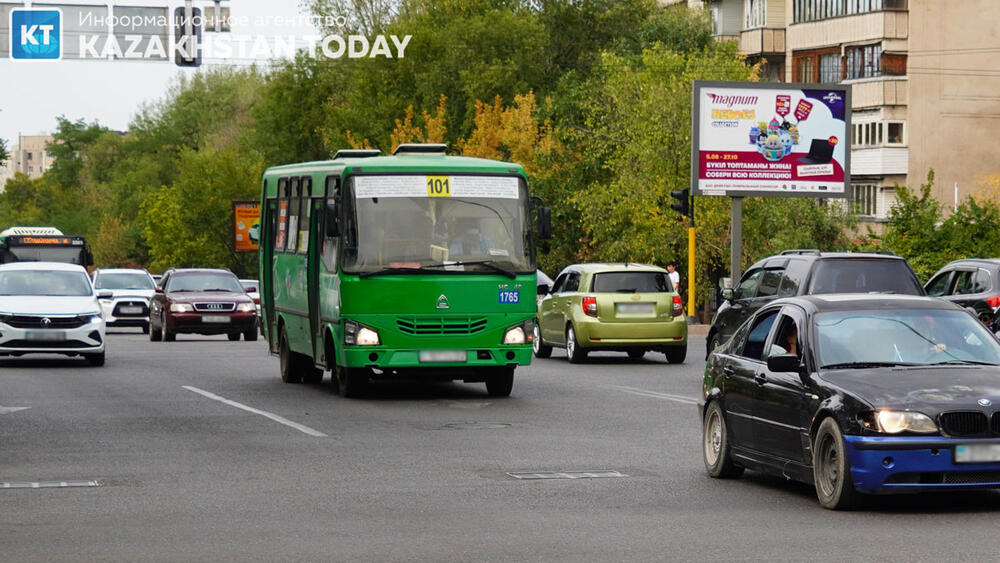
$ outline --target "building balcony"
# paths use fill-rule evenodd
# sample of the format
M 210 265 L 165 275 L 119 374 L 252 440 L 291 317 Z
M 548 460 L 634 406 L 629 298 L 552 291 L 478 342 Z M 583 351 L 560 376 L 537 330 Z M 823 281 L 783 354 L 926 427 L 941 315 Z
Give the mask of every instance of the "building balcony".
M 850 172 L 852 176 L 879 176 L 907 174 L 909 149 L 905 147 L 864 147 L 862 148 L 852 148 L 851 156 Z
M 785 50 L 785 29 L 779 28 L 759 28 L 741 31 L 739 49 L 741 54 L 750 56 L 755 55 L 780 54 L 784 56 Z
M 852 109 L 874 108 L 885 106 L 905 106 L 908 102 L 908 81 L 906 77 L 898 76 L 886 76 L 881 77 L 853 80 L 847 80 L 842 83 L 851 85 Z
M 839 17 L 816 21 L 793 24 L 788 27 L 788 44 L 791 50 L 804 50 L 853 43 L 877 42 L 885 40 L 908 39 L 908 11 L 882 11 L 862 14 Z

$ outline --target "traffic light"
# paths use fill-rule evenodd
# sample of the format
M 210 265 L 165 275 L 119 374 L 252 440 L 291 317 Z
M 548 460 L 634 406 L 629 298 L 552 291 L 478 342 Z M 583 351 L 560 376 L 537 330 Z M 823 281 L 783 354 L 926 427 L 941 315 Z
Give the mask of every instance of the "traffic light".
M 672 203 L 670 207 L 674 210 L 685 216 L 690 216 L 690 206 L 689 189 L 685 189 L 681 190 L 677 190 L 671 191 L 671 196 L 678 201 Z
M 202 11 L 198 8 L 191 8 L 191 18 L 185 16 L 186 7 L 177 7 L 174 12 L 175 56 L 175 65 L 180 66 L 200 66 L 202 62 L 201 51 L 202 27 Z

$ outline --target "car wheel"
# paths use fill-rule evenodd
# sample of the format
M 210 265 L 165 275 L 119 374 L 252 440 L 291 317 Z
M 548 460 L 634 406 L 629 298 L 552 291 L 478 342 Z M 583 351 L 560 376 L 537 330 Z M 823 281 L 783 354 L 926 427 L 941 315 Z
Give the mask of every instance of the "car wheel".
M 666 348 L 664 351 L 665 356 L 669 363 L 674 364 L 682 363 L 686 360 L 687 346 L 685 345 Z
M 713 401 L 707 408 L 703 422 L 703 459 L 709 475 L 714 478 L 733 478 L 742 475 L 744 468 L 735 464 L 732 459 L 726 424 L 722 411 L 717 401 Z
M 105 365 L 105 352 L 99 352 L 101 353 L 88 354 L 84 354 L 84 357 L 91 366 L 98 367 Z
M 298 354 L 290 350 L 286 333 L 282 328 L 279 337 L 279 366 L 281 378 L 285 383 L 300 383 L 302 379 Z
M 504 366 L 495 369 L 495 373 L 491 374 L 485 382 L 488 394 L 492 397 L 509 397 L 511 393 L 514 379 L 515 366 Z
M 717 333 L 713 332 L 709 337 L 707 346 L 706 359 L 710 356 L 713 351 L 721 345 L 721 336 Z
M 353 368 L 342 366 L 337 366 L 334 370 L 335 379 L 338 386 L 338 391 L 340 395 L 346 398 L 357 398 L 362 396 L 367 391 L 369 383 L 368 371 L 364 368 Z
M 857 505 L 860 495 L 854 487 L 849 464 L 845 450 L 843 437 L 839 426 L 833 418 L 826 418 L 820 425 L 813 443 L 813 463 L 814 481 L 819 502 L 825 508 L 836 510 L 848 510 Z
M 254 328 L 249 329 L 243 333 L 243 337 L 245 341 L 258 341 L 258 330 L 255 326 Z
M 163 333 L 162 332 L 162 328 L 159 328 L 153 325 L 152 320 L 149 325 L 149 335 L 150 341 L 154 342 L 158 342 L 162 340 Z
M 644 357 L 646 350 L 628 350 L 627 353 L 629 358 L 634 361 L 642 359 Z
M 535 357 L 542 358 L 547 358 L 551 356 L 552 351 L 552 347 L 547 345 L 542 341 L 540 328 L 537 322 L 535 322 L 533 330 L 533 337 L 532 346 Z
M 569 325 L 566 330 L 566 350 L 568 359 L 570 363 L 581 363 L 586 359 L 587 351 L 581 348 L 576 338 L 575 330 L 572 325 Z
M 149 334 L 150 332 L 150 323 L 148 322 L 144 324 L 143 324 L 141 328 L 143 334 Z
M 168 342 L 172 342 L 176 340 L 176 333 L 167 329 L 165 325 L 163 328 L 163 341 Z

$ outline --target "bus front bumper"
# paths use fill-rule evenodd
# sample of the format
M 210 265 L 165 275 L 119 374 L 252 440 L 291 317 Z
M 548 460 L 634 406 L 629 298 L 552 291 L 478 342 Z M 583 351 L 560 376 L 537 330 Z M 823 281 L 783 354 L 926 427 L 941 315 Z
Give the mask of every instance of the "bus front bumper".
M 530 364 L 532 353 L 530 344 L 523 346 L 499 346 L 491 348 L 459 349 L 450 350 L 428 349 L 424 350 L 410 349 L 389 349 L 377 346 L 367 347 L 349 347 L 344 350 L 344 364 L 348 367 L 366 367 L 387 370 L 428 368 L 433 369 L 449 368 L 470 369 Z

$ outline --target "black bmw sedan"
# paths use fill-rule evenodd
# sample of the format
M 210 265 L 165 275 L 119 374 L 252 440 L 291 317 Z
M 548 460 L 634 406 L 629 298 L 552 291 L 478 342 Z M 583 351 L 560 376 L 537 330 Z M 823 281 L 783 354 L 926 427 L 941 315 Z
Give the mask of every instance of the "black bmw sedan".
M 707 360 L 701 406 L 704 462 L 710 477 L 737 477 L 746 469 L 773 473 L 815 485 L 820 505 L 833 509 L 852 508 L 864 494 L 1000 487 L 1000 341 L 967 311 L 940 299 L 913 296 L 846 294 L 796 297 L 777 300 L 758 310 Z

